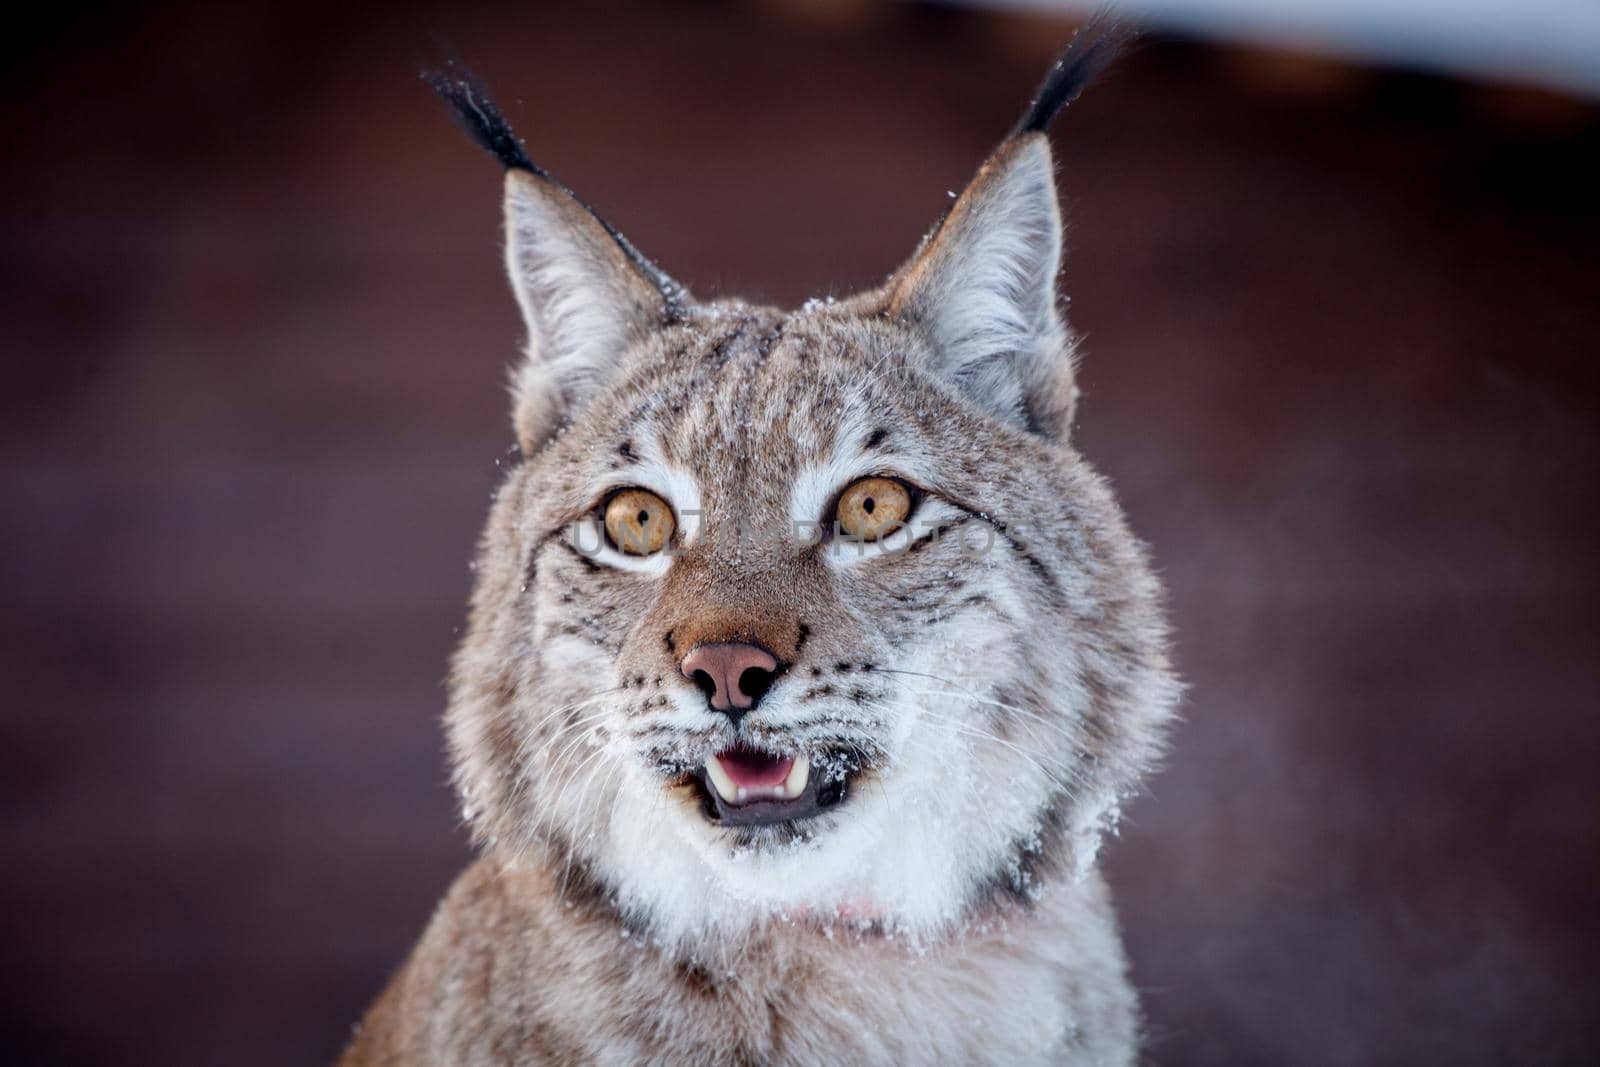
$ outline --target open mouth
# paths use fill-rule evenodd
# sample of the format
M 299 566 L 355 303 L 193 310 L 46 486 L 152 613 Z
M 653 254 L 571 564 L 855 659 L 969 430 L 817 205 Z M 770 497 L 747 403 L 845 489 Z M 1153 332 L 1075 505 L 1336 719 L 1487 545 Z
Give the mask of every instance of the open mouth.
M 814 772 L 811 759 L 805 754 L 794 757 L 776 755 L 738 744 L 707 759 L 697 778 L 703 792 L 703 809 L 708 820 L 729 825 L 770 825 L 809 817 L 844 800 L 846 779 L 842 776 L 824 782 L 824 775 Z

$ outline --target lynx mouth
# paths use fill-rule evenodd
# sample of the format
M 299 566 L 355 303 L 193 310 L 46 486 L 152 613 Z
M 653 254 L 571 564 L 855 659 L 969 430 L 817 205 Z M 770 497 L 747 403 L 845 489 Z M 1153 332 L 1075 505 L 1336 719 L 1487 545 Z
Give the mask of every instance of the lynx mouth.
M 778 755 L 740 744 L 724 750 L 707 759 L 695 778 L 701 790 L 703 814 L 712 822 L 735 826 L 772 825 L 810 817 L 843 801 L 845 794 L 846 777 L 841 776 L 826 782 L 822 774 L 814 772 L 811 758 L 805 753 L 793 757 Z

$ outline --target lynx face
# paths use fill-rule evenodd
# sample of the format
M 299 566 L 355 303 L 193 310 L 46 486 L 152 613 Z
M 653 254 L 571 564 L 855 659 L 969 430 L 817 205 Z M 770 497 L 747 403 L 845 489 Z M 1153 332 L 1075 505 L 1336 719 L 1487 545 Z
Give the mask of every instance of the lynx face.
M 1106 486 L 1067 442 L 1075 392 L 1071 340 L 1056 310 L 1060 231 L 1049 146 L 1040 132 L 1021 132 L 1000 148 L 907 266 L 876 291 L 787 313 L 733 302 L 699 304 L 506 142 L 484 137 L 507 163 L 508 267 L 531 337 L 517 380 L 514 421 L 523 458 L 498 493 L 481 550 L 470 630 L 455 663 L 448 728 L 464 809 L 480 840 L 510 863 L 532 855 L 564 866 L 569 892 L 597 896 L 662 937 L 745 931 L 777 918 L 934 935 L 1006 898 L 1028 898 L 1089 864 L 1101 832 L 1154 753 L 1174 698 L 1156 585 Z

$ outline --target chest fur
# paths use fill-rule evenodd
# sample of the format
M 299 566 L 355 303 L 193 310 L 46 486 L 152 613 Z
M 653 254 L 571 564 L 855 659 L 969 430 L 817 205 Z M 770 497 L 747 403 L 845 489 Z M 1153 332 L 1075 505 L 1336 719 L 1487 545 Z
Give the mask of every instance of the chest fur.
M 808 1064 L 815 1063 L 1129 1063 L 1135 1054 L 1136 1014 L 1116 934 L 1097 879 L 1078 890 L 931 948 L 781 926 L 732 947 L 712 945 L 688 958 L 650 944 L 611 920 L 581 917 L 544 895 L 507 894 L 503 883 L 486 892 L 453 892 L 393 991 L 391 1019 L 372 1021 L 404 1033 L 402 1062 L 480 1064 L 559 1062 Z

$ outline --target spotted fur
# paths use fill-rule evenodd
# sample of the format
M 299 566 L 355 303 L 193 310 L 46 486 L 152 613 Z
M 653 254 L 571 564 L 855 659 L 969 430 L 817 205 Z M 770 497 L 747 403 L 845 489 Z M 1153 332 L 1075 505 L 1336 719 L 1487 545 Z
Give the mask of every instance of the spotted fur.
M 507 177 L 508 269 L 530 333 L 512 414 L 523 456 L 496 496 L 479 553 L 470 625 L 454 663 L 447 726 L 456 786 L 480 852 L 346 1052 L 347 1065 L 561 1062 L 752 1063 L 1129 1063 L 1137 1053 L 1137 1009 L 1095 854 L 1102 835 L 1156 756 L 1176 697 L 1158 585 L 1108 486 L 1071 444 L 1074 344 L 1054 292 L 1062 245 L 1051 154 L 1034 107 L 906 265 L 875 291 L 792 310 L 693 300 L 521 154 L 520 141 L 486 135 L 485 144 L 517 147 Z M 737 737 L 779 753 L 803 753 L 845 799 L 807 819 L 775 826 L 731 828 L 705 818 L 694 769 Z M 768 648 L 786 667 L 756 711 L 733 725 L 677 669 L 690 647 L 734 640 Z M 913 533 L 894 546 L 852 544 L 827 528 L 828 510 L 844 486 L 865 475 L 893 475 L 914 489 Z M 670 553 L 629 557 L 603 543 L 594 515 L 611 491 L 647 488 L 673 507 L 679 527 Z

